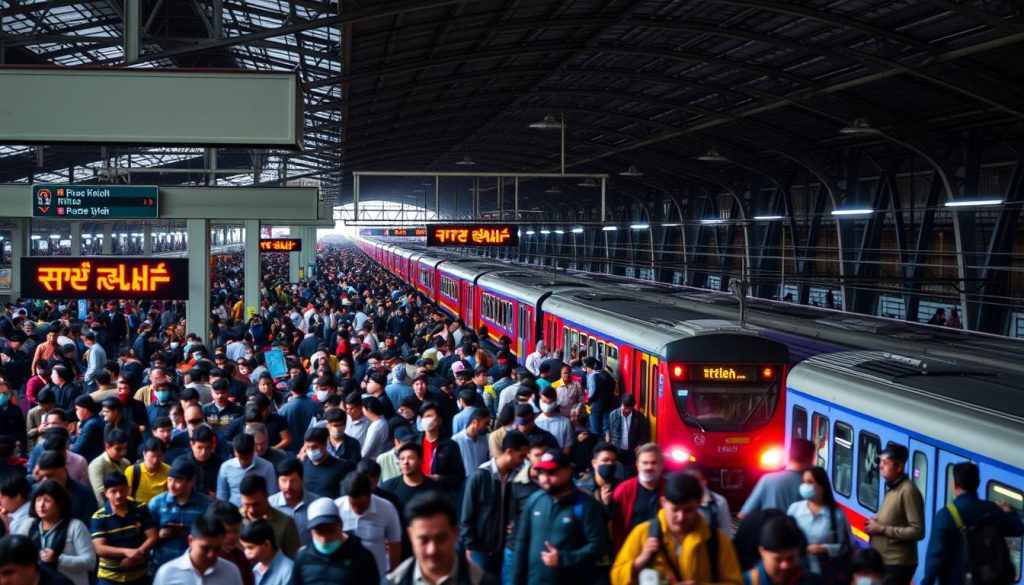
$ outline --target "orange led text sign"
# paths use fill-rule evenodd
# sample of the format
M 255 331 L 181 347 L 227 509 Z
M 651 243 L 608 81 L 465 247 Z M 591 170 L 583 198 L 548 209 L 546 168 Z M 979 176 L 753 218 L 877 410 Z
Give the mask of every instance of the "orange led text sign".
M 186 259 L 96 258 L 58 258 L 26 257 L 21 259 L 22 296 L 29 298 L 46 299 L 150 299 L 179 300 L 188 298 L 188 263 Z
M 484 247 L 507 246 L 517 246 L 519 242 L 518 229 L 514 224 L 438 224 L 427 226 L 427 246 L 436 246 Z
M 270 252 L 286 252 L 301 251 L 302 247 L 302 243 L 301 239 L 295 238 L 275 238 L 273 239 L 260 239 L 259 246 L 261 251 Z

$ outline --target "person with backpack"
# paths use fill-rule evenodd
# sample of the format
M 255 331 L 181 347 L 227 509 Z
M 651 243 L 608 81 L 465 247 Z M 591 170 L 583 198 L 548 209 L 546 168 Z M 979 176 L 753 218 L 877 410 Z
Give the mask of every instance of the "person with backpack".
M 762 526 L 759 536 L 758 554 L 759 559 L 756 565 L 743 573 L 742 579 L 743 585 L 824 585 L 820 576 L 805 569 L 801 559 L 806 546 L 806 541 L 795 520 L 788 516 L 774 516 Z
M 1017 579 L 1010 557 L 1010 551 L 1004 538 L 1024 536 L 1024 526 L 1019 515 L 1004 502 L 996 503 L 978 498 L 977 492 L 980 482 L 979 467 L 969 461 L 953 465 L 953 487 L 955 499 L 935 514 L 926 554 L 924 576 L 920 585 L 934 585 L 937 580 L 942 585 L 1008 585 Z
M 726 535 L 719 529 L 712 531 L 699 511 L 704 491 L 699 480 L 691 474 L 675 473 L 668 477 L 660 500 L 661 508 L 656 517 L 634 527 L 619 550 L 611 570 L 611 585 L 631 585 L 646 581 L 641 573 L 648 570 L 657 573 L 658 582 L 681 583 L 729 583 L 739 585 L 743 580 L 734 548 Z
M 560 449 L 549 449 L 534 466 L 539 475 L 539 483 L 543 489 L 536 492 L 525 502 L 516 526 L 515 544 L 511 570 L 511 585 L 564 585 L 568 583 L 592 583 L 600 581 L 593 568 L 608 549 L 604 513 L 594 498 L 576 488 L 572 478 L 573 474 L 570 458 Z

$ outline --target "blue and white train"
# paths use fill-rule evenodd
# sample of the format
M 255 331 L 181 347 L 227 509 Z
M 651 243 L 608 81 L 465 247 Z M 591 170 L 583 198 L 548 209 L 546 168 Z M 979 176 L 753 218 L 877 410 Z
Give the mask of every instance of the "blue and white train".
M 867 519 L 876 514 L 884 494 L 878 468 L 878 455 L 890 442 L 908 446 L 910 456 L 907 472 L 925 499 L 926 536 L 919 544 L 919 566 L 915 580 L 921 580 L 933 515 L 953 499 L 952 465 L 969 460 L 979 465 L 981 474 L 980 497 L 1005 502 L 1024 516 L 1024 389 L 1017 374 L 932 358 L 901 356 L 883 352 L 857 351 L 817 355 L 794 366 L 787 379 L 788 409 L 786 416 L 787 444 L 794 438 L 808 438 L 817 445 L 817 464 L 829 471 L 837 501 L 848 516 L 856 538 L 865 545 L 869 536 L 862 530 Z M 1022 538 L 1007 539 L 1017 572 L 1016 583 L 1021 581 Z

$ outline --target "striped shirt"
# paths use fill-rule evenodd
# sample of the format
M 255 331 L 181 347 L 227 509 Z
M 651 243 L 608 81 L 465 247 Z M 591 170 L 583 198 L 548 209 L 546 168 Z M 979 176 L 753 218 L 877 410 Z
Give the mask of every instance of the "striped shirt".
M 145 531 L 155 527 L 148 509 L 142 502 L 130 499 L 127 512 L 123 517 L 114 513 L 108 501 L 91 517 L 91 535 L 94 540 L 102 538 L 108 546 L 132 549 L 138 549 L 146 540 Z M 123 583 L 133 582 L 146 576 L 146 562 L 133 567 L 121 567 L 121 558 L 99 557 L 99 566 L 97 576 L 101 579 Z

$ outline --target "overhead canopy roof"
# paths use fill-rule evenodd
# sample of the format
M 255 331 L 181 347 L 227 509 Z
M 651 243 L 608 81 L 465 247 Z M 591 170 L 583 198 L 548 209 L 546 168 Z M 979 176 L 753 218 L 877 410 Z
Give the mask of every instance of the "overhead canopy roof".
M 291 155 L 222 151 L 219 167 L 265 169 L 260 180 L 278 181 L 277 167 L 287 164 L 286 175 L 320 178 L 328 198 L 350 199 L 347 172 L 393 170 L 498 170 L 553 171 L 559 167 L 559 133 L 528 128 L 547 114 L 564 115 L 569 170 L 616 173 L 632 165 L 644 172 L 644 177 L 617 178 L 614 189 L 635 192 L 715 179 L 725 171 L 694 159 L 713 147 L 729 159 L 754 168 L 800 168 L 817 165 L 852 144 L 876 144 L 880 156 L 899 148 L 882 138 L 841 136 L 838 131 L 858 118 L 921 148 L 943 149 L 953 135 L 972 128 L 1020 137 L 1024 111 L 1021 95 L 1024 29 L 1019 3 L 976 0 L 835 1 L 733 0 L 426 0 L 415 2 L 372 0 L 341 4 L 308 0 L 224 0 L 219 25 L 207 1 L 143 1 L 142 66 L 299 69 L 307 91 L 307 152 Z M 121 61 L 122 2 L 7 1 L 2 26 L 6 63 L 115 64 Z M 48 148 L 37 174 L 97 163 L 98 149 Z M 0 146 L 0 182 L 25 179 L 37 162 L 32 150 Z M 201 151 L 160 151 L 137 154 L 148 164 L 175 167 L 202 167 Z M 397 200 L 422 187 L 420 179 L 379 183 L 367 189 Z M 166 175 L 160 181 L 198 181 L 201 175 Z M 478 164 L 469 168 L 454 165 L 468 154 Z M 251 183 L 252 173 L 228 179 Z M 208 40 L 222 26 L 222 40 Z

